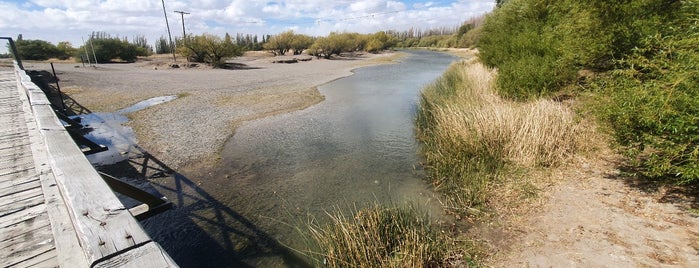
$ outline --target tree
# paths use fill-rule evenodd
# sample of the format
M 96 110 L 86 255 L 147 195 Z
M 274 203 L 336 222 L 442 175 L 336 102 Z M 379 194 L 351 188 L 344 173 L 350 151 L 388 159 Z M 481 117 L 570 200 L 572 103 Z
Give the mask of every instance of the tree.
M 313 44 L 313 38 L 309 36 L 301 34 L 297 34 L 292 36 L 292 40 L 290 46 L 290 47 L 293 51 L 294 55 L 298 55 L 308 48 Z
M 73 47 L 71 43 L 66 41 L 62 41 L 61 43 L 60 41 L 56 47 L 59 53 L 57 56 L 59 59 L 63 60 L 67 59 L 71 56 L 76 54 L 77 53 L 77 49 Z
M 15 43 L 16 47 L 21 59 L 26 60 L 46 60 L 52 58 L 59 57 L 60 53 L 59 49 L 55 46 L 47 41 L 41 40 L 30 40 L 18 39 Z
M 332 55 L 337 55 L 343 52 L 348 51 L 353 51 L 355 46 L 354 42 L 348 38 L 351 36 L 347 34 L 342 34 L 333 32 L 328 35 L 330 36 L 318 38 L 309 49 L 309 54 L 319 57 L 323 57 L 327 59 L 331 58 Z
M 181 54 L 188 58 L 190 61 L 197 62 L 202 62 L 210 64 L 214 67 L 220 68 L 225 66 L 225 58 L 243 55 L 242 51 L 233 41 L 229 34 L 226 34 L 225 38 L 209 34 L 203 34 L 196 36 L 187 36 L 184 46 L 179 48 Z
M 163 36 L 161 36 L 157 41 L 156 39 L 155 49 L 155 53 L 158 54 L 166 54 L 170 53 L 174 50 L 173 49 L 168 40 Z
M 290 50 L 293 42 L 294 32 L 290 30 L 268 38 L 267 42 L 262 46 L 266 49 L 271 50 L 274 54 L 279 56 L 284 55 Z

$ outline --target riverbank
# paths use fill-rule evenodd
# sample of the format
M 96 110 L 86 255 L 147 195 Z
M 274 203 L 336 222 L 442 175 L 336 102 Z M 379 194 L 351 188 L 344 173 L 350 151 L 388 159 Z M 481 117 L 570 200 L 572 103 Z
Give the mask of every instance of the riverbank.
M 483 68 L 479 63 L 458 63 L 433 85 L 424 91 L 417 122 L 419 138 L 423 139 L 428 170 L 437 189 L 443 189 L 444 199 L 458 219 L 456 226 L 470 226 L 457 230 L 457 241 L 471 241 L 480 246 L 471 253 L 479 264 L 496 267 L 555 267 L 559 266 L 620 267 L 696 267 L 698 262 L 699 221 L 696 211 L 696 188 L 673 186 L 635 176 L 627 169 L 628 162 L 610 147 L 611 140 L 590 115 L 578 111 L 590 101 L 584 97 L 555 101 L 543 98 L 524 102 L 506 101 L 494 92 L 493 81 L 495 71 Z
M 161 57 L 150 58 L 131 64 L 105 64 L 92 68 L 73 63 L 59 63 L 56 67 L 63 91 L 91 110 L 101 112 L 113 112 L 143 100 L 159 96 L 176 95 L 178 99 L 137 112 L 128 114 L 140 145 L 156 157 L 175 169 L 187 166 L 197 166 L 202 169 L 213 164 L 219 159 L 218 152 L 240 124 L 247 121 L 306 108 L 324 99 L 315 87 L 351 74 L 353 69 L 364 66 L 389 63 L 402 53 L 360 54 L 329 60 L 319 59 L 293 64 L 272 63 L 272 57 L 265 53 L 256 52 L 231 60 L 233 69 L 187 68 L 168 68 L 168 60 Z M 26 63 L 27 69 L 50 69 L 46 63 Z

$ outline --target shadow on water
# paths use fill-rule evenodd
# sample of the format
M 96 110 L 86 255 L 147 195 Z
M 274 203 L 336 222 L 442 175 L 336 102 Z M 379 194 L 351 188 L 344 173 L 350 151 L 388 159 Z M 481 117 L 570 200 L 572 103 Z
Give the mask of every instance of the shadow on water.
M 312 267 L 308 262 L 280 243 L 246 217 L 216 198 L 204 189 L 196 182 L 185 175 L 175 171 L 145 151 L 144 156 L 137 161 L 131 160 L 127 163 L 121 162 L 111 166 L 101 167 L 100 170 L 112 173 L 116 172 L 118 176 L 132 176 L 138 174 L 147 178 L 152 188 L 148 191 L 156 191 L 168 197 L 174 203 L 175 208 L 140 222 L 155 241 L 161 244 L 165 249 L 181 267 L 259 267 L 254 263 L 257 258 L 279 258 L 285 267 Z M 157 176 L 162 174 L 167 176 Z

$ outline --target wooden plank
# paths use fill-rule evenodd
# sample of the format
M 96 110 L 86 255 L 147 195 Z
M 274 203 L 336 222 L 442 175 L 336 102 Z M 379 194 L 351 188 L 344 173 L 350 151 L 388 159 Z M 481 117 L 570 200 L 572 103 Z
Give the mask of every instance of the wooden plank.
M 38 129 L 40 129 L 47 149 L 49 161 L 57 184 L 67 206 L 72 219 L 79 242 L 85 251 L 88 263 L 92 264 L 104 258 L 126 250 L 136 245 L 151 242 L 149 237 L 112 192 L 73 141 L 53 112 L 51 108 L 41 102 L 42 95 L 34 94 L 29 94 Z
M 16 172 L 12 174 L 9 174 L 5 176 L 0 176 L 0 188 L 4 188 L 26 183 L 32 180 L 36 180 L 35 171 L 33 167 L 29 166 L 27 167 L 23 167 L 23 172 Z
M 18 266 L 33 267 L 57 267 L 61 266 L 58 261 L 57 251 L 54 249 L 43 253 L 25 261 L 18 264 Z M 72 267 L 70 266 L 63 266 L 66 267 Z
M 36 206 L 35 206 L 13 213 L 11 217 L 0 217 L 0 228 L 4 228 L 11 225 L 15 224 L 18 222 L 24 221 L 38 216 L 42 213 L 46 212 L 46 204 L 41 204 Z
M 25 179 L 21 181 L 21 177 L 15 180 L 8 180 L 7 183 L 3 184 L 0 190 L 0 197 L 11 195 L 18 192 L 26 191 L 31 189 L 40 187 L 41 185 L 39 179 L 36 177 L 24 177 Z
M 37 215 L 33 218 L 24 221 L 18 222 L 12 225 L 4 227 L 3 230 L 2 235 L 0 235 L 0 241 L 3 241 L 11 239 L 19 235 L 26 233 L 31 230 L 41 228 L 46 226 L 50 227 L 50 221 L 49 217 L 47 213 L 43 213 Z
M 16 235 L 6 240 L 0 241 L 0 259 L 5 252 L 10 252 L 14 248 L 21 248 L 29 246 L 33 244 L 41 242 L 48 239 L 53 240 L 53 236 L 51 230 L 48 220 L 48 215 L 42 218 L 47 218 L 43 226 L 35 226 L 13 229 L 17 232 Z M 20 224 L 17 226 L 21 226 L 25 224 Z
M 28 208 L 39 205 L 39 204 L 43 204 L 45 200 L 44 199 L 40 192 L 42 190 L 39 188 L 38 190 L 39 194 L 22 200 L 16 200 L 7 204 L 0 208 L 0 217 L 9 216 L 9 215 Z
M 126 260 L 137 258 L 141 264 L 153 264 L 160 267 L 167 267 L 159 263 L 165 263 L 173 267 L 177 266 L 158 245 L 152 241 L 112 192 L 90 164 L 56 117 L 45 95 L 29 79 L 25 74 L 16 73 L 20 80 L 20 88 L 26 91 L 26 95 L 20 93 L 21 97 L 27 97 L 31 105 L 31 111 L 41 138 L 40 143 L 44 144 L 46 159 L 49 164 L 51 172 L 47 173 L 41 171 L 42 188 L 59 194 L 46 197 L 47 204 L 51 204 L 52 209 L 61 207 L 58 200 L 63 200 L 69 219 L 76 234 L 75 238 L 84 254 L 86 265 L 72 265 L 68 267 L 87 267 L 103 261 L 121 256 Z M 50 212 L 53 234 L 57 233 L 53 220 L 57 218 L 65 223 L 65 219 Z M 58 263 L 64 265 L 60 257 L 62 245 L 56 248 L 59 256 Z M 32 151 L 44 151 L 33 146 Z M 139 265 L 139 267 L 147 267 L 153 265 Z M 51 177 L 56 181 L 54 185 L 51 181 Z M 68 237 L 63 233 L 62 240 Z M 149 247 L 140 249 L 144 244 Z M 36 162 L 37 169 L 42 170 Z M 134 254 L 141 251 L 145 253 Z
M 95 268 L 118 267 L 132 267 L 136 268 L 143 267 L 178 267 L 176 263 L 166 254 L 164 254 L 164 250 L 155 242 L 150 242 L 118 255 L 102 261 L 94 265 Z
M 48 154 L 44 139 L 39 131 L 32 108 L 27 97 L 24 93 L 24 89 L 18 87 L 19 96 L 22 101 L 22 108 L 25 112 L 26 126 L 29 132 L 28 138 L 31 144 L 31 150 L 34 161 L 36 173 L 38 173 L 45 199 L 46 209 L 55 243 L 55 250 L 56 256 L 55 260 L 58 264 L 54 266 L 49 263 L 38 264 L 42 267 L 53 267 L 57 266 L 70 267 L 89 267 L 85 254 L 79 242 L 71 219 L 52 172 L 48 158 Z
M 30 200 L 38 197 L 43 200 L 43 194 L 40 182 L 37 180 L 36 182 L 22 185 L 27 185 L 21 191 L 17 191 L 11 194 L 0 196 L 0 210 L 14 206 L 21 205 L 18 203 L 26 200 Z
M 70 215 L 58 188 L 52 173 L 46 173 L 40 176 L 49 218 L 51 223 L 52 232 L 55 240 L 58 262 L 65 267 L 89 267 L 86 256 L 76 234 Z
M 7 252 L 2 250 L 0 253 L 0 259 L 4 263 L 0 264 L 4 267 L 17 265 L 35 256 L 48 251 L 55 250 L 53 243 L 53 239 L 48 240 L 40 241 L 22 248 L 17 248 L 12 251 Z
M 82 246 L 86 250 L 89 262 L 92 263 L 100 259 L 139 244 L 150 241 L 150 239 L 117 198 L 75 145 L 71 144 L 72 140 L 65 131 L 46 131 L 44 134 L 49 153 L 52 157 L 51 164 L 57 182 L 67 204 Z
M 3 160 L 0 160 L 0 165 L 2 165 L 2 169 L 0 170 L 0 174 L 11 175 L 13 170 L 19 170 L 22 168 L 28 168 L 33 166 L 31 155 L 27 154 L 11 154 L 13 155 L 2 156 Z M 0 180 L 4 179 L 4 175 L 0 175 Z

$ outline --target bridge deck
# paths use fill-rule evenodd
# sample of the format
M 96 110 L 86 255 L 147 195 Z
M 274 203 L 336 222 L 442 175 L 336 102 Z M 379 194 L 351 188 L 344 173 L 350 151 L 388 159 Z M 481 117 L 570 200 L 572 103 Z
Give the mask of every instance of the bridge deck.
M 0 267 L 177 267 L 170 257 L 148 236 L 120 202 L 90 164 L 57 118 L 43 92 L 21 71 L 0 71 Z
M 28 123 L 31 123 L 31 117 L 24 111 L 14 72 L 2 71 L 0 77 L 0 226 L 2 233 L 0 244 L 0 260 L 3 260 L 3 266 L 29 266 L 36 265 L 46 267 L 54 267 L 58 265 L 55 243 L 41 180 L 39 172 L 35 167 L 35 162 L 32 152 Z

